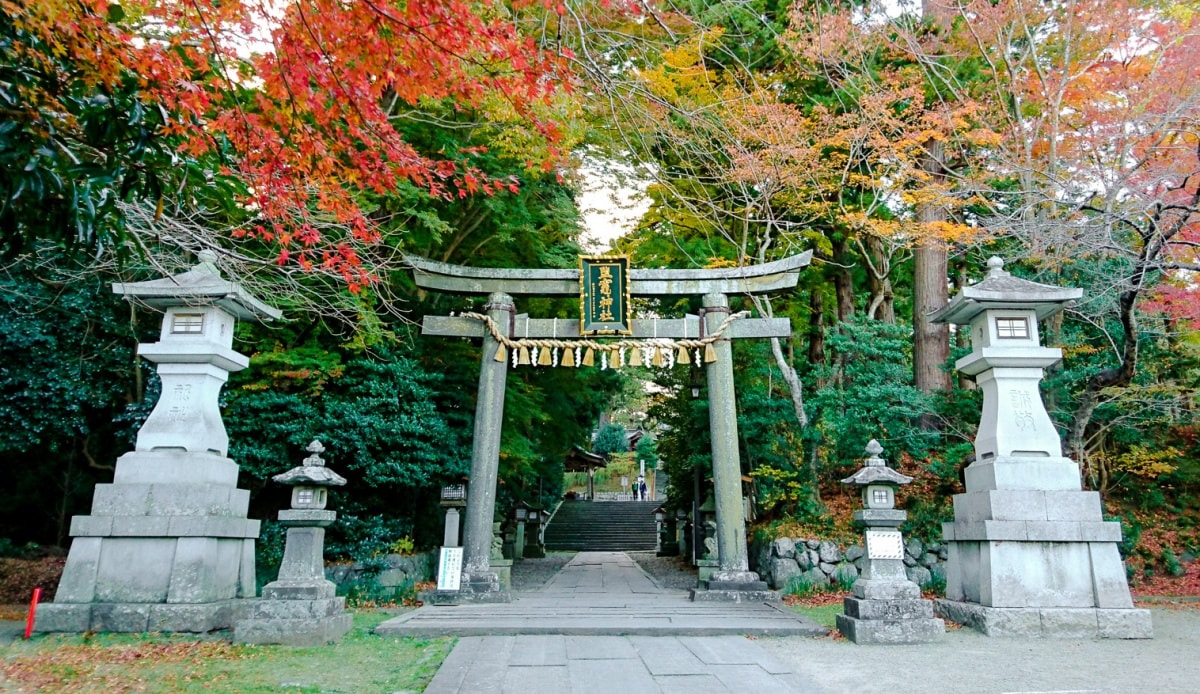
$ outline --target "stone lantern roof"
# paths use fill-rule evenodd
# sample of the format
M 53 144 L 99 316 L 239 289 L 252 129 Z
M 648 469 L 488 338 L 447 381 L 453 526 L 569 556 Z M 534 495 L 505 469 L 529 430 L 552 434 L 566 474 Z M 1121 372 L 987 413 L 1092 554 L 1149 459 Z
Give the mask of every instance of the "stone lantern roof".
M 129 300 L 138 302 L 159 310 L 174 306 L 217 305 L 241 320 L 264 322 L 280 318 L 283 313 L 252 296 L 238 283 L 223 279 L 215 263 L 218 256 L 212 251 L 202 251 L 197 254 L 198 262 L 192 269 L 180 274 L 155 280 L 129 283 L 113 283 L 113 291 Z
M 884 484 L 905 485 L 911 483 L 913 478 L 901 474 L 892 468 L 888 467 L 880 455 L 883 451 L 882 447 L 877 440 L 871 439 L 866 448 L 869 457 L 864 461 L 864 466 L 849 477 L 840 481 L 844 484 L 862 486 L 873 484 Z
M 272 478 L 275 482 L 287 485 L 341 486 L 346 484 L 347 480 L 326 467 L 324 461 L 319 454 L 325 450 L 323 446 L 318 440 L 314 440 L 306 449 L 312 454 L 304 459 L 300 465 Z
M 931 314 L 930 321 L 937 323 L 969 324 L 974 317 L 988 309 L 1035 309 L 1038 319 L 1044 319 L 1062 310 L 1068 303 L 1081 297 L 1084 291 L 1080 288 L 1066 288 L 1043 284 L 1015 277 L 1003 269 L 1004 261 L 994 256 L 987 261 L 988 274 L 981 282 L 962 288 L 946 306 Z

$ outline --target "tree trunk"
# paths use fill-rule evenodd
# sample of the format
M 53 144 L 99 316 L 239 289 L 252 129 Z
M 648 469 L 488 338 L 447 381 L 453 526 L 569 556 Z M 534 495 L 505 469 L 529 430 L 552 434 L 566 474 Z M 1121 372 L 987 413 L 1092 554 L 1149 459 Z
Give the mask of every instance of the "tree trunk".
M 820 365 L 825 363 L 824 304 L 823 294 L 818 290 L 813 290 L 810 295 L 810 313 L 807 358 L 809 365 Z
M 960 348 L 965 348 L 969 346 L 970 342 L 970 331 L 963 326 L 959 326 L 955 333 L 955 347 Z M 967 285 L 966 270 L 965 266 L 960 264 L 953 275 L 954 279 L 954 288 L 956 292 L 961 291 Z M 978 386 L 974 379 L 964 374 L 958 373 L 958 388 L 965 390 L 976 390 Z
M 924 240 L 914 251 L 913 307 L 914 355 L 914 384 L 924 392 L 950 390 L 951 376 L 943 367 L 949 356 L 949 327 L 945 324 L 932 324 L 927 316 L 948 303 L 948 254 L 946 246 L 938 240 Z M 940 142 L 929 141 L 922 167 L 935 180 L 943 180 L 945 176 L 942 166 L 944 148 Z M 919 221 L 924 224 L 946 220 L 946 210 L 937 204 L 922 204 L 917 211 Z
M 914 250 L 914 312 L 913 319 L 914 341 L 914 383 L 923 392 L 947 390 L 951 387 L 950 374 L 942 368 L 949 356 L 949 325 L 930 323 L 928 315 L 948 303 L 948 290 L 946 278 L 947 250 L 944 246 L 930 242 Z
M 833 264 L 834 282 L 837 301 L 838 322 L 848 322 L 854 317 L 854 310 L 853 279 L 850 273 L 851 260 L 849 242 L 844 236 L 833 241 Z
M 887 255 L 881 240 L 874 236 L 866 235 L 865 247 L 867 252 L 868 278 L 868 286 L 871 298 L 867 314 L 868 318 L 892 324 L 896 322 L 893 287 L 890 278 L 890 260 Z
M 784 353 L 780 339 L 772 337 L 770 341 L 772 354 L 789 393 L 797 423 L 802 431 L 809 423 L 804 403 L 802 386 L 797 372 Z M 769 299 L 761 297 L 752 297 L 752 301 L 760 314 L 768 318 L 773 318 L 773 308 Z

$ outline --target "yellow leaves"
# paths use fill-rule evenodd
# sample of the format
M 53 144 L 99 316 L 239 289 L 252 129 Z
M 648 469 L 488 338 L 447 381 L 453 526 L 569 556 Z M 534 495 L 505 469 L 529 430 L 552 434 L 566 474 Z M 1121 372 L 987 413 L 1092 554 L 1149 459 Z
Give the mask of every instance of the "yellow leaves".
M 720 257 L 711 257 L 704 263 L 704 268 L 709 269 L 732 268 L 741 266 L 736 260 Z
M 966 242 L 979 233 L 979 229 L 968 225 L 950 221 L 936 221 L 920 224 L 926 238 L 949 242 Z
M 1124 472 L 1143 479 L 1152 480 L 1160 476 L 1173 472 L 1177 467 L 1176 462 L 1184 457 L 1183 452 L 1171 446 L 1162 447 L 1158 446 L 1152 447 L 1141 445 L 1134 445 L 1128 451 L 1117 456 L 1112 462 L 1111 468 L 1115 472 Z
M 683 108 L 712 105 L 720 101 L 720 78 L 709 71 L 704 62 L 706 47 L 716 44 L 725 31 L 720 27 L 712 27 L 697 33 L 678 45 L 663 51 L 662 62 L 654 67 L 638 71 L 638 75 L 649 90 L 656 96 Z

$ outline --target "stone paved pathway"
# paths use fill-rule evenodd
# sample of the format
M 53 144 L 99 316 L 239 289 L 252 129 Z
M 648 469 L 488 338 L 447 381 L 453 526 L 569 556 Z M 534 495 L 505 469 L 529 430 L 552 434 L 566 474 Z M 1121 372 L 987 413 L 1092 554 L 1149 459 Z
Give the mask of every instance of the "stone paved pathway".
M 375 631 L 381 635 L 414 636 L 458 635 L 462 637 L 426 690 L 427 694 L 505 692 L 540 694 L 707 692 L 823 692 L 744 635 L 820 635 L 824 628 L 789 611 L 762 604 L 692 603 L 684 591 L 660 589 L 625 553 L 580 553 L 539 591 L 517 594 L 512 603 L 424 607 L 381 624 Z
M 825 634 L 825 629 L 787 609 L 760 603 L 691 602 L 686 591 L 662 589 L 631 559 L 622 552 L 581 552 L 545 585 L 536 591 L 516 594 L 512 603 L 441 606 L 428 605 L 381 624 L 375 631 L 382 635 L 415 636 L 570 635 L 709 636 L 717 635 L 810 636 Z

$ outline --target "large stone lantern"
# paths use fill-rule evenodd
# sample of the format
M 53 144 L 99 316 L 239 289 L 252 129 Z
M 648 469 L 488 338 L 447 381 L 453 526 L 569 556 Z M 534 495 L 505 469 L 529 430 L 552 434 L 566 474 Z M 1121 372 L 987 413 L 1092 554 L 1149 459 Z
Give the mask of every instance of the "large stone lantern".
M 113 284 L 113 290 L 131 301 L 165 312 L 158 342 L 138 346 L 138 354 L 155 364 L 163 387 L 157 404 L 137 435 L 135 450 L 118 458 L 112 483 L 96 485 L 91 515 L 73 517 L 71 527 L 72 544 L 54 602 L 40 606 L 36 626 L 39 631 L 187 631 L 200 632 L 231 627 L 237 599 L 255 596 L 254 543 L 259 533 L 259 521 L 247 518 L 249 492 L 237 488 L 238 465 L 227 457 L 228 439 L 218 407 L 218 395 L 230 372 L 245 368 L 250 360 L 231 348 L 236 320 L 269 321 L 281 314 L 220 275 L 214 253 L 200 252 L 197 266 L 177 276 L 143 282 Z
M 976 460 L 964 470 L 966 493 L 954 496 L 954 522 L 942 526 L 948 548 L 947 599 L 937 602 L 938 613 L 994 636 L 1148 638 L 1153 634 L 1148 610 L 1134 609 L 1117 545 L 1121 538 L 1120 523 L 1103 521 L 1100 494 L 1083 490 L 1078 464 L 1063 456 L 1059 436 L 1046 411 L 1038 389 L 1044 370 L 1061 360 L 1061 350 L 1041 346 L 1037 324 L 1083 294 L 1081 289 L 1049 286 L 1011 276 L 999 258 L 991 258 L 985 279 L 964 289 L 931 317 L 933 321 L 969 326 L 973 350 L 955 364 L 960 371 L 975 378 L 983 393 L 982 415 L 975 444 Z

